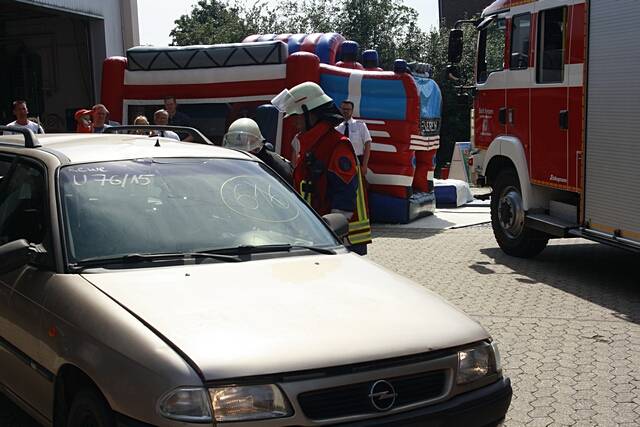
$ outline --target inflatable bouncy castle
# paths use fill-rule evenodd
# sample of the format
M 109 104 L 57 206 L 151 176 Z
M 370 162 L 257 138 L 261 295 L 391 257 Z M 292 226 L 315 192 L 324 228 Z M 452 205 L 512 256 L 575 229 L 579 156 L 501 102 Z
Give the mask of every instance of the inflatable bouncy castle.
M 432 184 L 435 154 L 439 145 L 440 93 L 437 85 L 425 74 L 418 73 L 404 61 L 397 60 L 393 71 L 382 71 L 378 66 L 377 51 L 364 51 L 362 63 L 358 62 L 358 45 L 335 33 L 322 34 L 255 35 L 248 37 L 241 43 L 206 46 L 164 47 L 138 47 L 127 50 L 127 57 L 113 57 L 105 60 L 103 70 L 102 101 L 111 112 L 112 119 L 128 124 L 140 113 L 152 118 L 153 111 L 162 107 L 164 97 L 176 97 L 179 110 L 191 116 L 192 124 L 218 145 L 229 125 L 239 117 L 251 117 L 259 123 L 264 135 L 280 154 L 291 159 L 292 153 L 291 141 L 295 135 L 292 119 L 285 119 L 267 103 L 282 90 L 306 81 L 317 82 L 337 104 L 346 99 L 354 102 L 354 118 L 364 121 L 369 129 L 373 140 L 367 174 L 370 216 L 373 221 L 405 223 L 435 210 L 435 201 Z

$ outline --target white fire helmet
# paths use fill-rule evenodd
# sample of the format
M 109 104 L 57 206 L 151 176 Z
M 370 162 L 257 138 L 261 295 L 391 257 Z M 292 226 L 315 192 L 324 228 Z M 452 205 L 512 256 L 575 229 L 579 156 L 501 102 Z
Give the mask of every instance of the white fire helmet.
M 263 145 L 264 138 L 257 123 L 253 120 L 249 118 L 242 118 L 234 121 L 229 128 L 223 139 L 223 146 L 227 148 L 235 149 L 254 153 L 259 151 Z
M 333 101 L 332 98 L 325 94 L 321 87 L 317 84 L 312 82 L 303 82 L 290 89 L 286 89 L 272 99 L 271 103 L 281 112 L 285 113 L 285 117 L 304 114 L 305 110 L 310 111 L 320 106 Z

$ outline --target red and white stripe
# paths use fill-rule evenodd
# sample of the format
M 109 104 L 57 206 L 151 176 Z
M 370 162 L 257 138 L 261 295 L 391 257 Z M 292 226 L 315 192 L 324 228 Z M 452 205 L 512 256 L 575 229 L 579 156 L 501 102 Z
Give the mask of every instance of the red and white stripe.
M 409 148 L 416 151 L 427 151 L 436 150 L 439 148 L 440 138 L 439 136 L 431 136 L 427 137 L 418 135 L 411 135 L 410 147 Z

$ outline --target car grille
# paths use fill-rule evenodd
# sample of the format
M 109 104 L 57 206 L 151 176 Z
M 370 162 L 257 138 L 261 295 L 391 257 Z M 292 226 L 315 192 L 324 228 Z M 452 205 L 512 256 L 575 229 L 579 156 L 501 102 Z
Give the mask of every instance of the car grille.
M 373 405 L 369 397 L 370 390 L 375 381 L 361 383 L 302 393 L 298 397 L 298 401 L 303 412 L 308 418 L 318 420 L 373 413 L 378 412 Z M 434 371 L 414 375 L 385 379 L 392 384 L 397 395 L 394 407 L 409 405 L 438 397 L 444 393 L 446 377 L 445 371 Z

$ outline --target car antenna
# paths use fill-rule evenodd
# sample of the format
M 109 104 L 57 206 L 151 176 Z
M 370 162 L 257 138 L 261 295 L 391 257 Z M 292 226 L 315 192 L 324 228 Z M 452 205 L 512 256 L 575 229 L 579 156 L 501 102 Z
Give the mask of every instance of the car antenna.
M 156 144 L 155 142 L 154 147 L 160 147 L 159 137 L 156 141 Z

